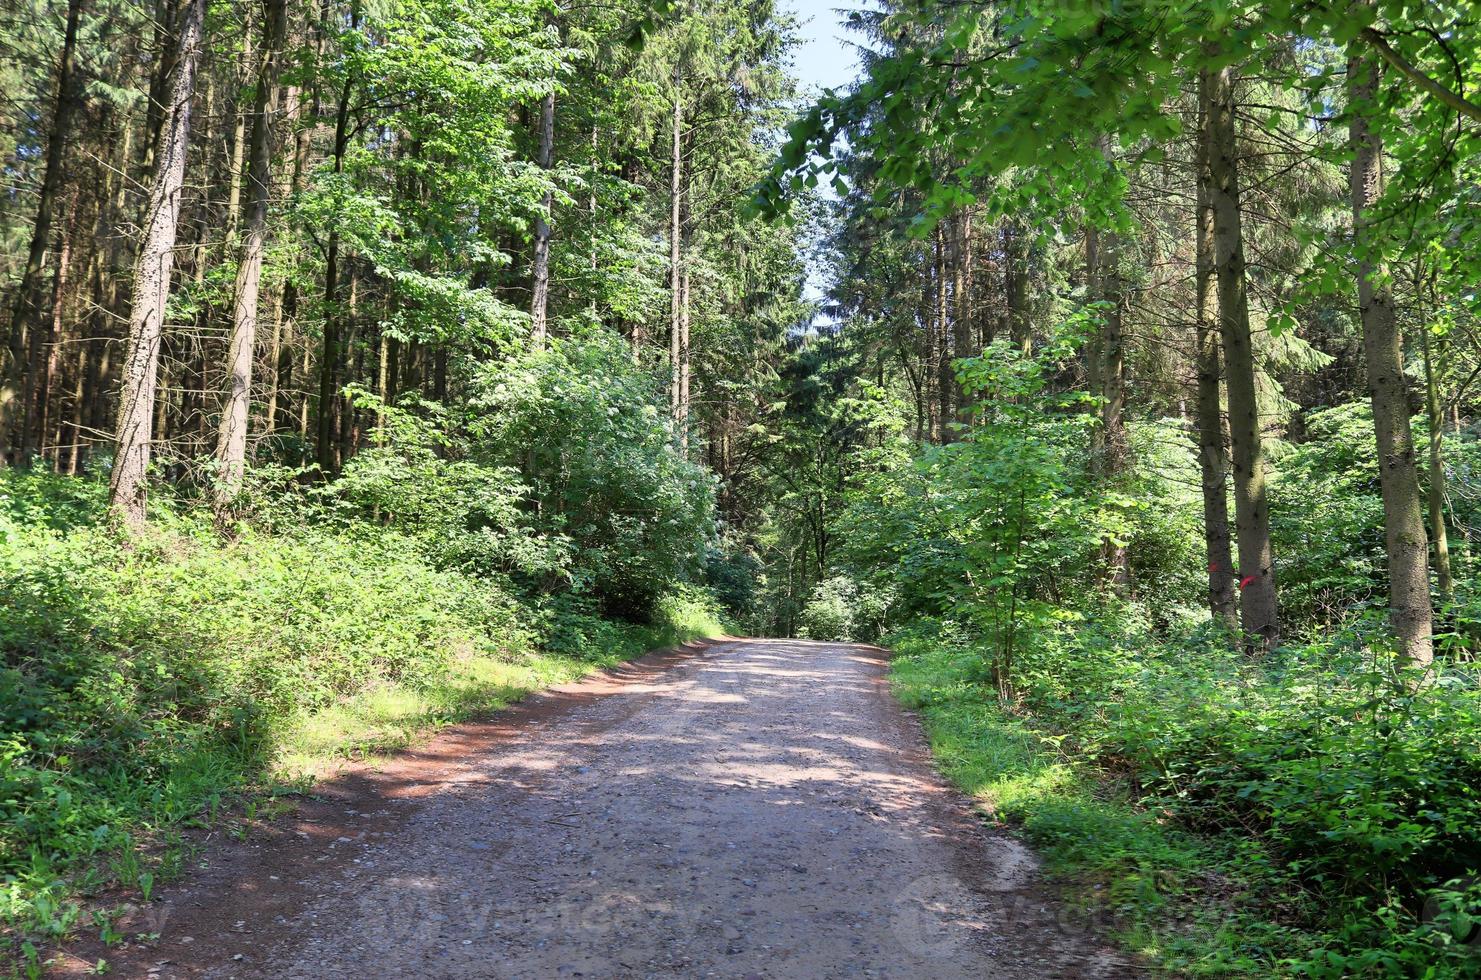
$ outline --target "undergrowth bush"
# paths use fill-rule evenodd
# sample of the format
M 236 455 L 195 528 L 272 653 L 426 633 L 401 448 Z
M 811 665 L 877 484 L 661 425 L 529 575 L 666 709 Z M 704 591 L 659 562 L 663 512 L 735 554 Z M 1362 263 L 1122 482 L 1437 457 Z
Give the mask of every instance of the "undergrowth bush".
M 0 474 L 0 864 L 0 920 L 25 930 L 62 931 L 69 926 L 65 894 L 108 881 L 117 856 L 202 815 L 222 794 L 256 782 L 284 752 L 297 753 L 305 721 L 322 712 L 382 711 L 375 699 L 395 704 L 402 733 L 507 700 L 532 686 L 719 629 L 708 593 L 681 587 L 658 596 L 646 623 L 617 623 L 600 617 L 594 599 L 568 594 L 519 595 L 501 574 L 474 576 L 433 565 L 418 541 L 395 528 L 325 522 L 267 534 L 244 526 L 235 540 L 222 545 L 205 517 L 160 504 L 151 531 L 125 543 L 102 521 L 103 486 L 87 481 L 8 472 Z M 398 740 L 347 733 L 369 745 L 392 745 Z M 476 665 L 534 665 L 514 672 Z
M 812 639 L 846 642 L 855 639 L 854 609 L 857 598 L 857 586 L 850 578 L 839 576 L 818 583 L 803 606 L 799 618 L 799 636 Z
M 900 690 L 907 703 L 922 710 L 949 773 L 1027 829 L 1038 842 L 1056 850 L 1066 871 L 1103 871 L 1105 883 L 1141 882 L 1150 892 L 1117 902 L 1128 926 L 1147 934 L 1141 941 L 1179 969 L 1214 974 L 1227 970 L 1321 976 L 1481 976 L 1481 743 L 1481 693 L 1475 671 L 1458 668 L 1419 688 L 1361 636 L 1285 651 L 1260 664 L 1236 654 L 1214 633 L 1158 640 L 1131 615 L 1095 623 L 1068 622 L 1025 641 L 1016 699 L 1005 701 L 981 681 L 983 655 L 941 623 L 926 620 L 893 637 Z M 1002 743 L 1008 730 L 1050 759 L 1003 765 Z M 1182 902 L 1184 919 L 1159 918 L 1174 897 Z M 1222 914 L 1206 918 L 1188 911 L 1211 899 Z M 1036 780 L 1059 787 L 1045 795 Z M 1014 766 L 1033 772 L 1026 783 Z
M 887 618 L 901 696 L 921 710 L 945 771 L 1031 835 L 1068 874 L 1099 884 L 1091 903 L 1108 909 L 1149 957 L 1180 970 L 1204 975 L 1481 977 L 1481 684 L 1472 638 L 1481 633 L 1469 558 L 1457 547 L 1457 595 L 1442 608 L 1442 658 L 1428 676 L 1402 671 L 1390 650 L 1382 557 L 1385 544 L 1370 412 L 1358 402 L 1312 412 L 1303 420 L 1310 442 L 1282 447 L 1272 479 L 1288 488 L 1272 516 L 1287 644 L 1259 660 L 1245 655 L 1207 611 L 1207 558 L 1199 520 L 1201 476 L 1192 440 L 1181 422 L 1140 420 L 1128 426 L 1131 462 L 1112 476 L 1099 470 L 1094 413 L 1047 381 L 1075 347 L 1025 357 L 1005 348 L 957 364 L 959 377 L 979 399 L 973 425 L 959 440 L 855 480 L 837 526 L 839 565 L 814 592 L 802 619 L 807 630 L 847 635 L 859 614 L 863 584 L 899 592 Z M 1476 450 L 1455 447 L 1466 466 Z

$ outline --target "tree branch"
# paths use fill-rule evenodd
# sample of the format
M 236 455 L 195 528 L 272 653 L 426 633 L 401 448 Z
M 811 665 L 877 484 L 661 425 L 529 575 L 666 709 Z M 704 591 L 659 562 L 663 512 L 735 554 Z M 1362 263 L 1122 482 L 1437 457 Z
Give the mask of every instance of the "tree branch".
M 1382 58 L 1421 88 L 1455 111 L 1481 123 L 1481 107 L 1437 82 L 1407 60 L 1388 43 L 1381 33 L 1372 28 L 1365 28 L 1360 36 L 1377 51 Z

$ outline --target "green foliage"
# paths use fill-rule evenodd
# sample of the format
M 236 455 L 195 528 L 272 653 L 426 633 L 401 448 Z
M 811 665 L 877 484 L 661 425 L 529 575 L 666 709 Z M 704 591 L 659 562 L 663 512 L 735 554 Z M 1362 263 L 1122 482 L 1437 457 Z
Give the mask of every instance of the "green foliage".
M 973 648 L 923 622 L 895 638 L 897 684 L 906 702 L 922 710 L 945 771 L 1003 818 L 1022 825 L 1060 871 L 1105 885 L 1086 896 L 1115 914 L 1132 942 L 1176 970 L 1200 974 L 1474 976 L 1475 872 L 1481 865 L 1478 732 L 1481 728 L 1481 678 L 1468 672 L 1416 690 L 1387 659 L 1352 641 L 1287 651 L 1279 659 L 1253 665 L 1212 636 L 1159 639 L 1133 621 L 1102 617 L 1097 624 L 1067 624 L 1027 642 L 1017 702 L 1003 702 L 978 683 Z
M 427 559 L 427 541 L 441 528 L 453 494 L 470 491 L 466 512 L 482 513 L 488 499 L 461 469 L 417 471 L 428 494 L 419 509 L 400 497 L 373 459 L 326 503 L 299 500 L 280 507 L 312 508 L 318 522 L 272 533 L 245 527 L 225 546 L 204 517 L 163 507 L 155 531 L 124 543 L 101 522 L 102 490 L 89 482 L 6 471 L 0 478 L 0 594 L 6 595 L 6 614 L 0 618 L 0 877 L 0 917 L 27 930 L 66 931 L 68 876 L 135 842 L 204 817 L 224 794 L 250 786 L 281 761 L 307 766 L 318 756 L 401 745 L 422 729 L 501 704 L 531 689 L 649 649 L 720 630 L 706 592 L 663 589 L 648 609 L 649 626 L 611 623 L 580 597 L 520 598 L 504 576 L 470 575 L 458 561 L 439 568 Z M 384 528 L 352 518 L 370 499 L 384 507 L 397 498 L 426 525 Z
M 818 582 L 801 610 L 797 635 L 804 638 L 832 641 L 849 642 L 858 638 L 855 633 L 855 613 L 858 597 L 858 587 L 850 578 L 839 576 Z
M 564 569 L 575 592 L 589 591 L 609 613 L 641 620 L 671 582 L 698 581 L 706 548 L 713 536 L 713 478 L 705 469 L 689 461 L 679 449 L 667 423 L 661 389 L 654 376 L 637 368 L 619 338 L 604 330 L 581 338 L 556 340 L 548 350 L 530 353 L 510 364 L 489 369 L 481 379 L 470 426 L 470 457 L 486 464 L 506 463 L 519 469 L 528 488 L 525 498 L 541 531 L 556 536 L 578 557 Z
M 1000 347 L 956 367 L 976 399 L 972 425 L 958 440 L 855 478 L 836 531 L 843 537 L 841 566 L 815 588 L 801 618 L 809 635 L 853 638 L 865 588 L 897 590 L 888 620 L 901 696 L 921 711 L 944 769 L 1003 819 L 1019 824 L 1131 945 L 1171 968 L 1192 974 L 1475 976 L 1473 881 L 1481 864 L 1481 675 L 1463 661 L 1424 681 L 1395 667 L 1375 605 L 1381 596 L 1382 519 L 1370 413 L 1363 403 L 1309 412 L 1302 419 L 1304 442 L 1283 448 L 1274 475 L 1279 572 L 1291 636 L 1301 637 L 1259 663 L 1236 652 L 1205 611 L 1196 449 L 1184 428 L 1168 420 L 1130 425 L 1133 464 L 1113 480 L 1100 476 L 1084 449 L 1095 421 L 1083 398 L 1058 392 L 1044 380 L 1062 375 L 1070 343 L 1028 359 Z M 1129 550 L 1132 579 L 1119 587 L 1108 576 L 1106 550 L 1119 542 Z M 1462 636 L 1474 619 L 1465 584 L 1452 614 Z M 1469 461 L 1470 443 L 1454 438 L 1446 457 Z

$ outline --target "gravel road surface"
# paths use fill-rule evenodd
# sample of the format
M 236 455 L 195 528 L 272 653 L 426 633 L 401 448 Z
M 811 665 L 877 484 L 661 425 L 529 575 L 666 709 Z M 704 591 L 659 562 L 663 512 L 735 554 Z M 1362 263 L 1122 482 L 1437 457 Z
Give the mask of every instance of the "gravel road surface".
M 111 950 L 74 949 L 76 969 L 104 954 L 120 976 L 243 978 L 873 977 L 954 978 L 1132 977 L 1142 974 L 1062 909 L 1036 877 L 1033 855 L 1011 838 L 986 827 L 932 770 L 918 724 L 888 695 L 885 654 L 871 647 L 786 640 L 739 640 L 655 658 L 543 695 L 485 722 L 453 728 L 417 751 L 331 779 L 298 814 L 241 842 L 218 841 L 205 848 L 206 868 L 141 912 L 135 928 L 159 933 L 159 940 Z

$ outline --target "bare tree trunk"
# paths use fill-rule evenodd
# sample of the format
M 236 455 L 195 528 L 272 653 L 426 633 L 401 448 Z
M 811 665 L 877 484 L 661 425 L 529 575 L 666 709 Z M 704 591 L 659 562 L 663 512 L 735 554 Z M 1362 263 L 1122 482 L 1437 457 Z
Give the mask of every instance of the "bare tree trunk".
M 547 314 L 549 291 L 549 267 L 552 229 L 550 217 L 554 204 L 553 192 L 547 191 L 542 199 L 542 213 L 536 216 L 532 269 L 531 342 L 534 347 L 539 348 L 545 345 L 548 333 Z M 539 142 L 537 163 L 547 173 L 553 169 L 554 148 L 555 94 L 553 90 L 542 98 L 539 123 Z
M 338 284 L 340 272 L 340 237 L 337 231 L 332 231 L 327 242 L 324 286 L 325 316 L 318 386 L 318 406 L 316 454 L 321 476 L 328 476 L 336 471 L 337 441 L 336 411 L 338 386 L 337 380 L 340 354 L 340 325 L 341 313 L 338 307 Z M 342 86 L 337 110 L 333 152 L 333 169 L 336 174 L 342 173 L 348 144 L 350 103 L 355 78 L 348 76 Z M 352 26 L 358 28 L 360 19 L 358 5 L 352 10 Z
M 352 272 L 350 278 L 348 301 L 348 320 L 344 348 L 348 357 L 346 384 L 358 384 L 363 367 L 363 346 L 358 342 L 360 325 L 359 310 L 360 276 Z M 357 410 L 349 396 L 339 395 L 339 436 L 336 457 L 336 469 L 341 469 L 354 455 L 358 442 Z M 445 390 L 435 396 L 439 402 L 445 402 Z
M 935 357 L 931 370 L 935 373 L 937 401 L 934 425 L 934 441 L 941 445 L 947 441 L 949 425 L 954 411 L 955 378 L 952 368 L 950 309 L 948 287 L 951 276 L 945 230 L 938 224 L 934 237 L 935 259 L 935 320 L 937 332 L 934 349 Z
M 279 403 L 282 397 L 282 386 L 288 379 L 288 372 L 284 371 L 284 357 L 287 346 L 286 341 L 284 312 L 285 298 L 280 290 L 274 299 L 273 324 L 268 357 L 270 372 L 268 383 L 268 394 L 263 419 L 264 432 L 271 434 L 278 428 Z
M 1196 213 L 1196 288 L 1195 361 L 1197 380 L 1197 424 L 1208 576 L 1208 599 L 1211 616 L 1234 633 L 1239 626 L 1228 510 L 1228 458 L 1220 396 L 1221 364 L 1217 312 L 1214 302 L 1214 218 L 1212 208 L 1206 118 L 1208 111 L 1208 80 L 1206 71 L 1200 75 L 1198 147 L 1196 165 L 1197 198 Z
M 27 434 L 23 453 L 28 456 L 34 450 L 44 455 L 47 445 L 47 432 L 52 398 L 51 391 L 59 363 L 59 347 L 63 329 L 63 313 L 77 207 L 74 196 L 73 213 L 63 230 L 54 276 L 47 329 L 44 339 L 37 337 L 33 345 L 28 370 L 34 392 L 27 414 Z M 45 353 L 44 362 L 41 353 L 44 348 Z
M 954 241 L 953 313 L 952 328 L 955 358 L 968 358 L 976 353 L 973 348 L 973 327 L 971 259 L 971 244 L 972 224 L 970 212 L 964 211 L 959 217 L 956 228 L 957 234 Z M 957 404 L 957 420 L 964 428 L 971 422 L 971 402 L 959 388 L 953 373 L 952 383 Z
M 299 304 L 298 285 L 291 276 L 281 289 L 275 314 L 275 366 L 267 425 L 269 429 L 291 429 L 296 427 L 295 408 L 289 395 L 294 379 L 295 353 L 293 347 Z M 292 171 L 288 184 L 288 195 L 294 195 L 301 189 L 308 170 L 311 128 L 300 123 L 306 111 L 303 93 L 298 86 L 289 85 L 284 100 L 285 113 L 295 128 Z M 316 117 L 319 103 L 317 83 L 311 93 L 309 117 Z M 322 32 L 317 32 L 316 49 L 322 50 Z M 299 384 L 306 383 L 308 376 L 306 368 Z M 308 356 L 305 348 L 305 363 Z
M 46 255 L 51 243 L 51 230 L 62 180 L 65 151 L 75 107 L 73 73 L 82 0 L 69 0 L 63 47 L 58 68 L 56 104 L 47 138 L 46 158 L 26 265 L 19 284 L 8 344 L 4 369 L 0 374 L 0 466 L 4 466 L 12 449 L 12 436 L 17 418 L 25 412 L 22 372 L 30 337 L 41 312 L 41 284 Z
M 73 424 L 65 473 L 75 476 L 80 472 L 82 437 L 87 424 L 86 411 L 87 384 L 91 380 L 89 368 L 92 360 L 89 356 L 89 344 L 85 339 L 77 345 L 79 349 L 73 393 Z
M 107 430 L 113 422 L 110 411 L 114 404 L 109 396 L 113 381 L 115 345 L 111 337 L 103 340 L 97 356 L 89 364 L 87 428 L 91 433 L 99 433 Z
M 1027 307 L 1027 267 L 1022 225 L 1015 219 L 1009 219 L 1004 224 L 1002 236 L 1004 259 L 1004 293 L 1011 339 L 1015 347 L 1025 356 L 1031 355 L 1032 350 L 1030 325 Z
M 691 286 L 690 270 L 686 267 L 683 271 L 681 281 L 680 340 L 680 366 L 678 423 L 681 448 L 687 451 L 689 442 L 691 361 L 690 334 L 691 316 L 690 312 Z
M 1415 665 L 1428 666 L 1432 661 L 1432 606 L 1428 577 L 1428 552 L 1410 420 L 1407 379 L 1403 369 L 1402 346 L 1387 269 L 1369 223 L 1369 213 L 1383 191 L 1382 137 L 1371 128 L 1368 114 L 1374 112 L 1379 79 L 1378 57 L 1359 41 L 1348 48 L 1349 134 L 1354 157 L 1349 175 L 1355 242 L 1358 253 L 1358 298 L 1378 452 L 1380 484 L 1384 508 L 1390 596 L 1389 620 L 1402 656 Z
M 1421 329 L 1421 336 L 1426 386 L 1426 401 L 1428 428 L 1428 502 L 1430 533 L 1433 544 L 1434 562 L 1440 596 L 1447 602 L 1453 599 L 1454 589 L 1448 542 L 1448 534 L 1444 519 L 1444 501 L 1446 493 L 1446 477 L 1442 460 L 1444 420 L 1432 358 L 1431 343 L 1428 329 Z
M 1098 278 L 1103 292 L 1101 297 L 1108 305 L 1103 317 L 1101 335 L 1101 410 L 1105 444 L 1103 472 L 1108 477 L 1118 476 L 1126 470 L 1130 454 L 1125 421 L 1125 379 L 1124 322 L 1126 305 L 1125 286 L 1119 270 L 1119 237 L 1107 233 L 1099 256 L 1103 266 Z
M 681 322 L 684 307 L 682 291 L 683 276 L 682 261 L 682 198 L 683 194 L 682 169 L 682 139 L 683 109 L 680 91 L 681 75 L 675 68 L 671 132 L 670 213 L 670 281 L 671 303 L 670 344 L 670 397 L 672 421 L 677 434 L 681 424 Z
M 1209 195 L 1213 216 L 1215 261 L 1222 351 L 1225 358 L 1228 409 L 1234 478 L 1242 626 L 1248 649 L 1261 654 L 1279 645 L 1280 634 L 1274 561 L 1271 545 L 1262 434 L 1249 315 L 1238 178 L 1233 69 L 1227 68 L 1207 74 L 1208 95 L 1205 119 L 1209 174 Z
M 924 270 L 922 292 L 922 318 L 923 334 L 921 340 L 922 364 L 920 386 L 922 411 L 921 426 L 927 441 L 935 442 L 939 441 L 939 418 L 938 414 L 939 398 L 937 390 L 939 377 L 935 367 L 939 356 L 938 305 L 936 301 L 936 263 L 932 252 Z
M 117 519 L 132 527 L 141 527 L 146 521 L 146 479 L 150 456 L 150 428 L 154 409 L 163 320 L 170 291 L 174 249 L 178 227 L 198 56 L 201 47 L 205 0 L 189 0 L 181 24 L 177 58 L 159 137 L 144 240 L 135 269 L 128 346 L 118 423 L 116 456 L 110 482 L 110 509 Z
M 1096 362 L 1092 391 L 1099 397 L 1101 422 L 1092 452 L 1091 467 L 1100 477 L 1110 482 L 1118 481 L 1127 469 L 1130 453 L 1125 422 L 1125 380 L 1124 335 L 1125 288 L 1119 269 L 1119 241 L 1116 235 L 1092 229 L 1087 238 L 1087 261 L 1091 263 L 1092 296 L 1105 304 L 1092 354 Z M 1125 543 L 1107 537 L 1102 551 L 1110 583 L 1120 592 L 1129 590 L 1131 582 L 1129 555 Z
M 377 393 L 380 401 L 377 412 L 375 445 L 382 446 L 386 443 L 387 406 L 392 403 L 391 380 L 393 373 L 391 366 L 391 338 L 386 329 L 380 331 L 377 367 Z
M 1102 249 L 1101 232 L 1093 226 L 1087 226 L 1085 232 L 1085 270 L 1086 296 L 1093 300 L 1102 297 L 1103 291 L 1100 276 L 1102 269 Z M 1088 392 L 1098 397 L 1104 388 L 1104 329 L 1097 329 L 1087 341 L 1084 357 Z M 1099 470 L 1106 453 L 1106 434 L 1103 424 L 1092 428 L 1090 435 L 1089 456 L 1092 469 Z
M 218 471 L 214 497 L 218 521 L 240 491 L 243 478 L 260 292 L 272 175 L 273 100 L 286 28 L 286 0 L 264 0 L 263 48 L 255 86 L 247 181 L 247 199 L 242 211 L 241 226 L 244 236 L 236 280 L 233 323 L 225 365 L 227 389 L 223 400 L 216 452 Z

